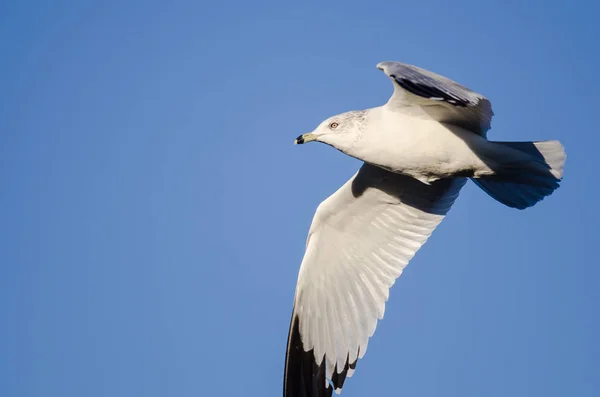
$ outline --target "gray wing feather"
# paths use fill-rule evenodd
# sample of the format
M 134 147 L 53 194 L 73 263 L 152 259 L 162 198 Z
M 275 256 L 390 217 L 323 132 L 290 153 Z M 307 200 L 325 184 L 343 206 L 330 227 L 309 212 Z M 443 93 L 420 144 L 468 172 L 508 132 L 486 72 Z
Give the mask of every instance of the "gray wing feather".
M 405 267 L 449 211 L 465 182 L 465 178 L 443 179 L 427 185 L 407 176 L 386 171 L 376 166 L 365 163 L 356 174 L 337 191 L 319 205 L 310 228 L 307 247 L 299 272 L 286 353 L 284 380 L 284 397 L 327 397 L 340 392 L 346 379 L 352 376 L 358 361 L 366 353 L 369 339 L 374 334 L 378 320 L 382 319 L 390 289 Z
M 490 127 L 493 114 L 491 104 L 487 98 L 448 78 L 415 66 L 398 62 L 381 62 L 376 67 L 381 70 L 394 82 L 395 91 L 387 104 L 398 107 L 419 106 L 427 113 L 438 121 L 459 126 L 481 135 L 485 136 Z

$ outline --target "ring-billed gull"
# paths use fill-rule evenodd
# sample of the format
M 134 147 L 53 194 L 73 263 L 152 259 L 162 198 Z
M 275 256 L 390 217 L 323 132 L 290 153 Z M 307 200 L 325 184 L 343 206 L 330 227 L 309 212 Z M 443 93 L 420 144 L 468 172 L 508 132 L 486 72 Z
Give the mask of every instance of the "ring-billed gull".
M 309 231 L 305 253 L 299 272 L 287 345 L 284 380 L 284 397 L 321 397 L 340 392 L 346 378 L 353 374 L 358 360 L 365 355 L 369 338 L 374 334 L 378 319 L 382 319 L 390 288 L 411 259 L 448 212 L 469 177 L 494 199 L 510 207 L 521 209 L 528 208 L 552 193 L 559 185 L 566 155 L 559 141 L 521 142 L 494 142 L 486 139 L 493 113 L 489 99 L 449 79 L 418 67 L 397 62 L 382 62 L 377 65 L 393 82 L 395 92 L 384 106 L 340 114 L 325 120 L 313 132 L 299 136 L 294 143 L 322 142 L 364 162 L 358 172 L 338 190 L 319 205 Z

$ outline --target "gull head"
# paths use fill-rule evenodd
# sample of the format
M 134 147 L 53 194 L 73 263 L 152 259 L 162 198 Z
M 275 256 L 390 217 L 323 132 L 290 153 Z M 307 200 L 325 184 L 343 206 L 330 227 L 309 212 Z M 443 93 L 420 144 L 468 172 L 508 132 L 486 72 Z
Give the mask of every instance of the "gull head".
M 352 147 L 362 134 L 367 111 L 362 110 L 360 111 L 351 111 L 333 116 L 320 123 L 318 127 L 312 132 L 301 135 L 295 139 L 294 144 L 302 144 L 315 141 L 324 143 L 343 151 Z

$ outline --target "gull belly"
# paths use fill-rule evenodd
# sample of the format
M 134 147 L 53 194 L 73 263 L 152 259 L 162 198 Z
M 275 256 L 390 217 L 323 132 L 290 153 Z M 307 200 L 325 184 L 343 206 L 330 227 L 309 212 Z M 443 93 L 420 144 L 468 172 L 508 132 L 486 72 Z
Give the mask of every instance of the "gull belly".
M 430 183 L 437 180 L 449 177 L 468 176 L 484 173 L 490 168 L 476 155 L 477 149 L 486 145 L 487 140 L 477 135 L 458 127 L 447 125 L 428 118 L 409 116 L 393 112 L 388 112 L 381 108 L 372 110 L 369 116 L 371 124 L 368 129 L 364 131 L 357 143 L 347 154 L 390 171 L 412 177 L 424 183 Z

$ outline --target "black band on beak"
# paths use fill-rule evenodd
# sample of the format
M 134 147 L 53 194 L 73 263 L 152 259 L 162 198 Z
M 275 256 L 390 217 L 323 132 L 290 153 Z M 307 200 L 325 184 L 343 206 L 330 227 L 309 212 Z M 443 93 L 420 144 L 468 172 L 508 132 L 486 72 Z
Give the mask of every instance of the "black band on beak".
M 298 144 L 304 144 L 304 140 L 303 135 L 300 135 L 300 136 L 296 138 L 295 143 Z

